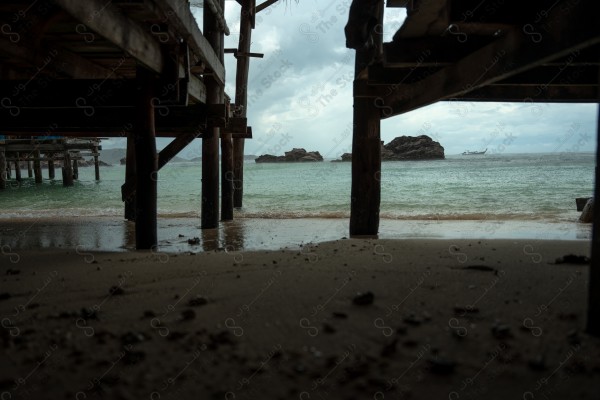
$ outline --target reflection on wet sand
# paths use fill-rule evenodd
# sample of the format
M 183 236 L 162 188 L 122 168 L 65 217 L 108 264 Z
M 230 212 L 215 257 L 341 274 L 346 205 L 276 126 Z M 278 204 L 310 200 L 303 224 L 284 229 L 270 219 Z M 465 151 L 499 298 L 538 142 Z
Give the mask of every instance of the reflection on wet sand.
M 218 251 L 233 252 L 247 250 L 275 250 L 283 248 L 299 248 L 304 244 L 342 239 L 347 237 L 347 219 L 240 219 L 224 222 L 216 229 L 203 230 L 199 228 L 199 220 L 192 218 L 171 218 L 158 220 L 159 252 L 185 252 Z M 107 218 L 81 218 L 75 219 L 0 219 L 0 245 L 7 251 L 22 249 L 53 248 L 106 251 L 129 251 L 135 249 L 135 223 Z M 503 239 L 588 240 L 592 237 L 589 225 L 574 223 L 549 223 L 534 221 L 445 221 L 385 220 L 381 221 L 379 238 L 387 239 L 435 238 L 440 239 L 457 238 Z M 198 237 L 196 244 L 187 241 Z

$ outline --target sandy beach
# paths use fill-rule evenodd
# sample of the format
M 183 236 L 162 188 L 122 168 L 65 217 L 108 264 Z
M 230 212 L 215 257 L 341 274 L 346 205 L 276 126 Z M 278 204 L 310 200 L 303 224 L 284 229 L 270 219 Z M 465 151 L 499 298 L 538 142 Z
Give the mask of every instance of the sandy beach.
M 598 399 L 597 384 L 600 373 L 600 340 L 584 334 L 587 298 L 588 265 L 555 262 L 567 254 L 589 257 L 589 242 L 584 240 L 381 240 L 351 239 L 306 245 L 296 250 L 259 251 L 155 252 L 109 253 L 71 249 L 3 251 L 0 292 L 1 339 L 0 388 L 1 399 L 89 399 L 94 398 L 137 399 L 196 398 L 207 399 L 505 399 Z

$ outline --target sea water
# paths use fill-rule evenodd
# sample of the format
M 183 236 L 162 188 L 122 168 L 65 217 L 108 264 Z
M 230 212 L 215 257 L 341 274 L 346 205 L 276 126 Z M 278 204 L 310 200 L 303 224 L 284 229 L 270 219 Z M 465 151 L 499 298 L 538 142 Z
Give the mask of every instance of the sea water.
M 381 218 L 407 220 L 530 220 L 556 222 L 575 222 L 578 216 L 575 206 L 575 198 L 591 196 L 593 192 L 595 155 L 588 153 L 560 153 L 556 154 L 512 154 L 473 156 L 449 156 L 444 160 L 383 162 L 381 173 Z M 244 207 L 236 212 L 237 218 L 348 218 L 350 212 L 351 164 L 344 162 L 293 163 L 267 164 L 248 161 L 244 167 Z M 62 188 L 62 180 L 46 180 L 40 185 L 36 185 L 32 178 L 25 178 L 21 184 L 11 181 L 7 190 L 0 193 L 0 217 L 123 216 L 121 189 L 125 173 L 124 166 L 101 167 L 101 181 L 95 182 L 93 168 L 79 168 L 79 180 L 70 188 Z M 158 175 L 158 217 L 196 217 L 200 215 L 201 195 L 201 165 L 197 163 L 176 163 L 165 166 Z
M 593 194 L 595 155 L 588 153 L 554 153 L 550 154 L 506 154 L 475 156 L 448 156 L 445 160 L 383 162 L 380 176 L 382 188 L 380 238 L 475 238 L 590 239 L 590 224 L 578 224 L 575 197 L 589 197 Z M 159 244 L 177 250 L 188 250 L 187 237 L 199 236 L 203 248 L 266 249 L 347 237 L 350 211 L 351 165 L 345 162 L 289 163 L 265 164 L 249 161 L 244 164 L 244 208 L 235 211 L 235 220 L 221 225 L 221 229 L 211 232 L 200 230 L 201 185 L 201 164 L 189 162 L 168 164 L 158 174 Z M 121 189 L 125 173 L 124 166 L 101 167 L 101 181 L 94 181 L 94 168 L 80 168 L 78 180 L 73 187 L 62 187 L 62 180 L 45 180 L 37 186 L 32 178 L 25 178 L 21 184 L 11 181 L 7 190 L 0 193 L 0 242 L 16 247 L 77 247 L 107 250 L 134 247 L 134 225 L 124 222 Z M 20 225 L 10 224 L 18 220 Z

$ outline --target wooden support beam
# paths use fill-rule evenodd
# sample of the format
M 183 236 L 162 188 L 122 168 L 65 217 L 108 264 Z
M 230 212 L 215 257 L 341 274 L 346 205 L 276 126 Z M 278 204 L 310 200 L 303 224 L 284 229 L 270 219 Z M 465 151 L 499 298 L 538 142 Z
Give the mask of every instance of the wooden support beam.
M 182 33 L 188 40 L 190 48 L 206 66 L 206 69 L 210 72 L 212 77 L 221 85 L 225 85 L 225 70 L 223 62 L 223 58 L 218 55 L 207 39 L 207 30 L 204 28 L 204 36 L 198 26 L 188 4 L 179 0 L 154 0 L 167 16 L 175 16 L 168 21 L 173 24 L 175 29 Z M 209 18 L 211 17 L 210 13 L 206 13 Z
M 41 166 L 40 157 L 40 151 L 36 149 L 35 154 L 34 165 L 34 169 L 35 183 L 37 184 L 41 184 L 43 180 Z
M 416 83 L 414 89 L 407 92 L 393 88 L 390 93 L 378 101 L 384 119 L 419 108 L 447 98 L 459 97 L 473 90 L 492 84 L 559 58 L 577 54 L 578 51 L 600 43 L 600 36 L 594 14 L 593 4 L 586 2 L 580 2 L 561 18 L 556 18 L 555 35 L 547 35 L 539 42 L 532 41 L 530 37 L 518 29 L 510 31 L 490 44 Z
M 216 127 L 213 120 L 209 118 L 209 123 L 207 129 L 202 138 L 202 191 L 201 224 L 201 229 L 208 229 L 217 228 L 219 223 L 219 142 L 220 128 Z M 203 16 L 204 32 L 215 53 L 220 57 L 218 61 L 222 62 L 224 56 L 223 49 L 223 33 L 219 30 L 217 22 L 210 14 L 205 12 Z M 207 97 L 207 105 L 222 104 L 224 100 L 224 95 L 223 88 L 215 75 L 206 77 Z M 223 0 L 219 2 L 223 7 Z
M 15 155 L 15 159 L 14 163 L 15 167 L 15 178 L 17 182 L 21 182 L 22 180 L 21 170 L 20 165 L 20 156 L 18 152 Z
M 162 73 L 164 66 L 164 59 L 160 44 L 148 29 L 141 26 L 122 12 L 117 6 L 102 0 L 54 0 L 54 2 L 86 26 L 118 47 L 155 72 Z
M 0 190 L 6 189 L 7 185 L 7 181 L 6 162 L 5 152 L 3 148 L 1 146 L 0 149 Z
M 256 13 L 258 13 L 263 10 L 274 4 L 280 0 L 267 0 L 260 4 L 261 5 L 256 6 Z
M 33 177 L 32 162 L 28 160 L 27 162 L 28 178 L 32 178 Z
M 55 179 L 55 172 L 54 155 L 55 154 L 51 153 L 47 155 L 48 169 L 48 175 L 51 180 Z
M 136 217 L 135 207 L 136 203 L 135 195 L 136 181 L 136 172 L 135 149 L 135 139 L 134 135 L 131 131 L 127 137 L 126 163 L 125 174 L 125 182 L 122 188 L 122 199 L 125 204 L 124 218 L 129 221 L 135 221 Z M 130 189 L 124 191 L 123 187 L 130 187 Z
M 591 262 L 589 274 L 588 307 L 586 332 L 595 336 L 600 336 L 600 214 L 596 205 L 593 215 L 593 226 L 591 250 Z M 595 171 L 595 188 L 594 197 L 596 204 L 600 198 L 600 95 L 598 101 L 597 134 L 596 166 Z M 599 71 L 598 83 L 600 86 L 600 69 Z
M 117 79 L 121 78 L 121 74 L 117 71 L 101 66 L 62 47 L 49 43 L 36 44 L 19 42 L 15 44 L 8 39 L 0 38 L 0 53 L 7 55 L 13 61 L 18 60 L 29 64 L 35 66 L 41 70 L 47 68 L 75 79 Z
M 95 176 L 95 180 L 98 181 L 100 180 L 100 168 L 98 152 L 97 146 L 95 149 L 94 147 L 94 154 L 95 152 L 93 159 L 94 157 Z
M 379 227 L 379 219 L 381 188 L 381 153 L 380 112 L 374 99 L 354 96 L 353 125 L 352 164 L 350 236 L 377 235 Z M 372 49 L 356 50 L 355 73 L 357 79 L 367 79 L 361 73 L 363 66 L 371 64 L 373 56 L 382 50 L 382 34 L 374 34 L 375 51 Z M 383 20 L 383 2 L 381 2 L 377 14 L 381 24 Z
M 77 158 L 73 159 L 72 158 L 73 168 L 72 166 L 73 174 L 73 178 L 74 180 L 78 180 L 79 177 L 78 160 Z
M 134 154 L 130 152 L 130 140 L 128 137 L 128 146 L 126 162 L 126 180 L 121 189 L 122 199 L 126 204 L 125 218 L 132 221 L 135 221 L 135 216 L 128 212 L 127 204 L 132 202 L 130 201 L 135 198 L 136 192 L 136 179 L 134 166 L 130 166 L 130 156 L 133 161 L 135 158 Z M 181 135 L 176 138 L 158 153 L 158 172 L 161 169 L 184 148 L 196 138 L 198 137 L 199 133 L 198 132 Z
M 232 178 L 233 190 L 233 206 L 240 209 L 243 205 L 244 171 L 244 157 L 245 139 L 233 139 L 233 174 Z M 246 118 L 247 114 L 247 100 L 250 59 L 247 57 L 237 57 L 236 80 L 235 103 L 236 110 L 234 116 Z M 252 35 L 252 15 L 251 9 L 253 1 L 249 0 L 243 0 L 240 21 L 240 34 L 237 52 L 247 53 L 250 51 Z
M 63 182 L 63 186 L 68 187 L 72 186 L 74 185 L 73 180 L 73 173 L 70 154 L 68 151 L 64 151 L 63 156 L 62 178 Z
M 158 162 L 156 150 L 154 113 L 155 108 L 153 104 L 155 78 L 153 73 L 142 67 L 137 67 L 137 75 L 139 100 L 136 106 L 136 123 L 134 127 L 135 137 L 134 143 L 136 167 L 136 217 L 135 221 L 136 249 L 155 249 L 158 243 L 157 234 L 157 192 Z
M 225 134 L 221 139 L 221 220 L 224 221 L 233 220 L 234 198 L 234 187 L 233 183 L 234 179 L 234 166 L 233 143 L 231 134 Z
M 10 163 L 6 157 L 5 164 L 6 172 L 6 176 L 7 180 L 13 179 L 12 178 L 11 166 Z
M 474 102 L 479 101 L 514 102 L 575 103 L 596 103 L 600 90 L 600 86 L 552 85 L 544 87 L 542 85 L 534 86 L 528 86 L 518 85 L 514 86 L 496 85 L 490 85 L 472 91 L 455 98 L 448 99 L 448 101 L 470 101 Z

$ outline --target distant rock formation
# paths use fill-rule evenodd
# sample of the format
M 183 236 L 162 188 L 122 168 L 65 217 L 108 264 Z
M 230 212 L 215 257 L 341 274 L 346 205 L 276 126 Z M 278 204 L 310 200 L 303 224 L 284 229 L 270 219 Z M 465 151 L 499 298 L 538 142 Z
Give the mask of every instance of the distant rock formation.
M 422 136 L 415 137 L 405 136 L 397 137 L 389 143 L 385 145 L 382 144 L 382 160 L 386 161 L 397 160 L 424 160 L 443 159 L 445 158 L 444 149 L 439 142 L 433 141 L 429 136 L 421 135 Z
M 341 155 L 341 159 L 332 160 L 332 162 L 348 162 L 352 161 L 352 153 L 344 153 Z
M 385 145 L 381 142 L 382 146 L 381 151 L 382 161 L 411 160 L 426 160 L 445 159 L 444 149 L 439 142 L 434 141 L 426 135 L 422 135 L 417 137 L 405 136 L 398 137 L 394 139 L 389 143 Z M 339 161 L 352 161 L 352 153 L 344 153 Z
M 286 152 L 284 156 L 276 156 L 268 154 L 262 155 L 256 158 L 254 162 L 261 163 L 291 162 L 314 162 L 323 161 L 323 158 L 318 151 L 312 152 L 308 152 L 302 148 L 295 148 L 290 151 Z

